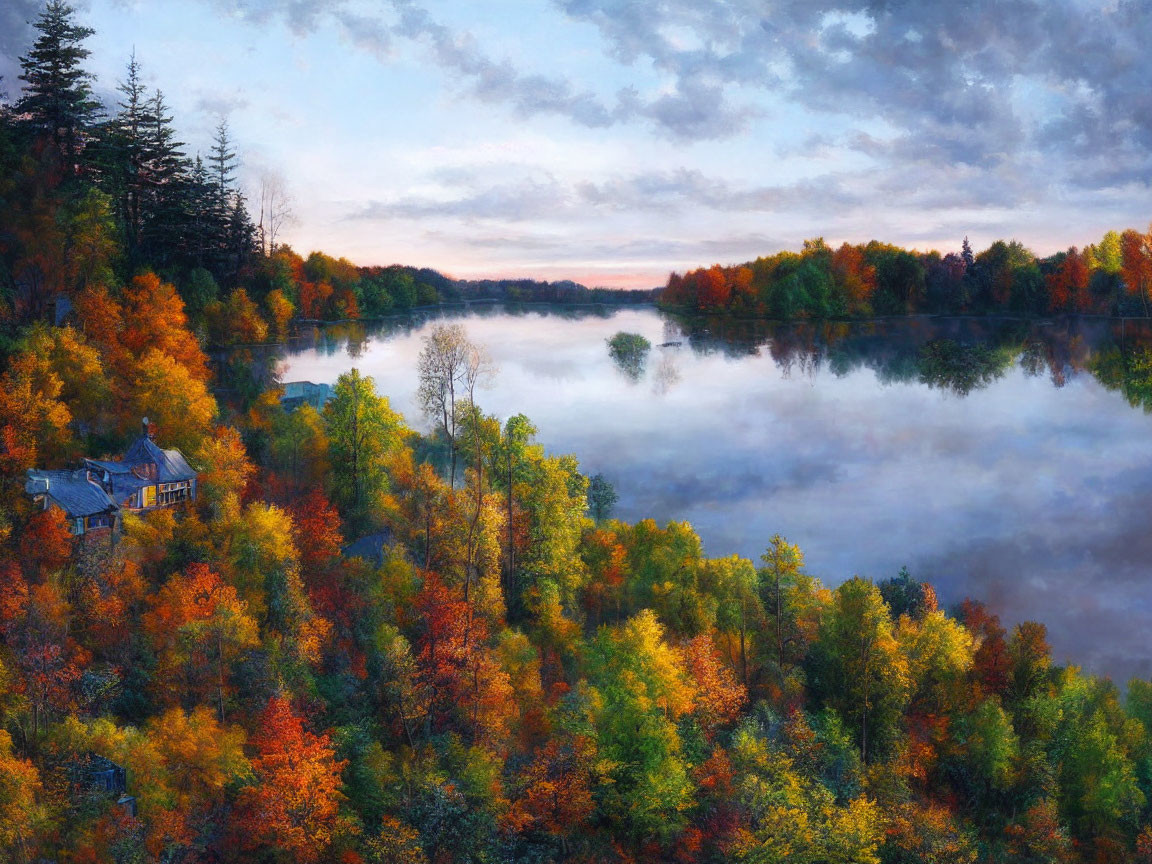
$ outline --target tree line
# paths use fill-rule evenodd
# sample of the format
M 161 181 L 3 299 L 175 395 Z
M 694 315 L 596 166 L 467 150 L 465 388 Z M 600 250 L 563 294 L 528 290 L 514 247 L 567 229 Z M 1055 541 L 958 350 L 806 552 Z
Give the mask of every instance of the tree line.
M 919 252 L 876 241 L 830 247 L 821 238 L 805 241 L 801 252 L 784 251 L 737 266 L 716 265 L 670 276 L 659 301 L 667 307 L 695 312 L 782 319 L 811 318 L 856 318 L 923 313 L 954 314 L 1004 314 L 1040 316 L 1074 313 L 1148 316 L 1152 281 L 1152 228 L 1146 233 L 1134 230 L 1106 233 L 1100 242 L 1039 258 L 1017 241 L 998 241 L 976 254 L 965 237 L 961 250 L 943 255 L 937 251 Z

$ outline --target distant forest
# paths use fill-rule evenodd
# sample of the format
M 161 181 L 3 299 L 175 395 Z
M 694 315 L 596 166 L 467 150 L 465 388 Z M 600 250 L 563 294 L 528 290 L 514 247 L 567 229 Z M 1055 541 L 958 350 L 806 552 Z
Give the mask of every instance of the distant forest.
M 670 276 L 660 301 L 667 307 L 708 313 L 723 312 L 739 316 L 788 319 L 805 318 L 856 318 L 917 313 L 1047 315 L 1071 313 L 1148 316 L 1152 276 L 1152 228 L 1148 234 L 1133 230 L 1107 232 L 1098 243 L 1039 258 L 1017 241 L 998 241 L 976 254 L 965 237 L 959 252 L 915 251 L 876 241 L 861 245 L 843 244 L 834 250 L 822 238 L 806 241 L 801 252 L 784 251 L 736 266 L 716 265 Z
M 431 269 L 395 265 L 365 267 L 315 251 L 302 257 L 282 241 L 282 231 L 292 218 L 290 197 L 278 177 L 264 177 L 249 198 L 237 178 L 241 159 L 226 121 L 220 121 L 207 153 L 190 153 L 162 91 L 145 87 L 143 70 L 133 54 L 116 86 L 117 103 L 105 106 L 95 98 L 95 79 L 83 66 L 89 52 L 82 46 L 92 30 L 77 23 L 65 4 L 51 3 L 38 25 L 40 36 L 24 58 L 20 85 L 0 81 L 1 88 L 19 97 L 0 104 L 0 325 L 9 343 L 20 324 L 64 317 L 66 312 L 149 272 L 176 288 L 194 327 L 212 344 L 254 343 L 284 337 L 294 319 L 333 320 L 401 314 L 415 307 L 470 300 L 560 304 L 653 302 L 656 292 L 591 289 L 577 283 L 512 280 L 459 281 Z

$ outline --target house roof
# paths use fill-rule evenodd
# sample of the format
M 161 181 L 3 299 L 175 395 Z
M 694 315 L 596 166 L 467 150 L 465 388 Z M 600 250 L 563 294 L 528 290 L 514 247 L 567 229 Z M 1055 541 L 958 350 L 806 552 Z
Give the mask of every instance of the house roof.
M 71 518 L 84 517 L 104 513 L 118 509 L 114 500 L 100 485 L 88 479 L 87 471 L 83 469 L 70 471 L 66 470 L 59 471 L 30 469 L 27 473 L 28 479 L 25 485 L 26 492 L 31 495 L 45 494 L 58 504 Z
M 157 467 L 157 482 L 170 482 L 196 479 L 197 473 L 190 466 L 181 452 L 176 449 L 164 450 L 157 446 L 152 440 L 145 436 L 141 436 L 131 446 L 125 454 L 122 465 L 132 466 L 144 463 L 155 463 Z
M 393 537 L 390 531 L 383 532 L 364 536 L 343 548 L 342 553 L 347 558 L 359 557 L 371 563 L 382 565 L 384 561 L 386 548 L 391 544 Z
M 85 463 L 96 467 L 106 471 L 113 475 L 118 474 L 130 474 L 132 466 L 121 462 L 105 460 L 85 459 Z

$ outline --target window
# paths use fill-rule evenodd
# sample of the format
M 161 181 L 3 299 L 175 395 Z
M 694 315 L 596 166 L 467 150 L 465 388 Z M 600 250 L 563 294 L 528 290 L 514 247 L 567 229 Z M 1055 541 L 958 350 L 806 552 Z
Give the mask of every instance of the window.
M 189 499 L 190 483 L 186 481 L 175 483 L 161 484 L 158 499 L 158 503 L 162 505 L 178 504 Z

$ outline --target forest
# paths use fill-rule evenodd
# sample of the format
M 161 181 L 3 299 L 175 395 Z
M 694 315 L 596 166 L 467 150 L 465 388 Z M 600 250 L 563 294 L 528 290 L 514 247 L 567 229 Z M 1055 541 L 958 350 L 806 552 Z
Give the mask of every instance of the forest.
M 267 207 L 254 222 L 234 181 L 235 155 L 223 125 L 207 159 L 187 159 L 159 93 L 145 95 L 130 61 L 115 112 L 101 110 L 84 69 L 86 30 L 66 3 L 51 0 L 23 61 L 23 94 L 0 114 L 0 255 L 4 280 L 0 353 L 0 860 L 29 862 L 342 862 L 346 864 L 447 864 L 451 862 L 800 862 L 835 864 L 1152 862 L 1152 682 L 1114 683 L 1053 662 L 1042 622 L 1005 626 L 977 598 L 943 610 L 925 573 L 824 585 L 786 538 L 766 533 L 760 560 L 707 555 L 690 524 L 612 519 L 616 492 L 601 476 L 585 477 L 575 457 L 549 453 L 528 416 L 491 417 L 476 400 L 480 386 L 500 372 L 458 324 L 434 327 L 419 359 L 423 435 L 356 369 L 342 375 L 324 409 L 283 407 L 278 388 L 238 390 L 214 380 L 205 346 L 262 341 L 296 318 L 374 314 L 438 299 L 448 288 L 427 271 L 357 267 L 316 253 L 304 259 L 275 242 Z M 184 455 L 197 474 L 194 499 L 126 512 L 114 527 L 77 538 L 60 508 L 38 508 L 26 488 L 28 470 L 107 465 L 133 441 L 151 439 Z M 763 274 L 804 271 L 841 254 L 815 248 L 747 271 L 752 293 L 723 295 L 737 312 L 779 283 Z M 920 375 L 956 361 L 938 348 Z M 1113 277 L 1095 263 L 1089 286 Z
M 716 265 L 670 276 L 659 301 L 668 308 L 693 312 L 773 319 L 848 318 L 918 314 L 991 314 L 1033 316 L 1080 314 L 1148 316 L 1152 274 L 1152 227 L 1147 231 L 1108 231 L 1098 242 L 1039 259 L 1018 241 L 998 241 L 976 254 L 965 237 L 959 252 L 920 252 L 876 241 L 856 245 L 845 243 L 834 249 L 821 238 L 806 241 L 800 253 L 785 251 L 736 266 Z

